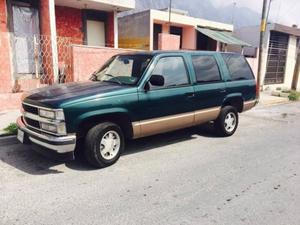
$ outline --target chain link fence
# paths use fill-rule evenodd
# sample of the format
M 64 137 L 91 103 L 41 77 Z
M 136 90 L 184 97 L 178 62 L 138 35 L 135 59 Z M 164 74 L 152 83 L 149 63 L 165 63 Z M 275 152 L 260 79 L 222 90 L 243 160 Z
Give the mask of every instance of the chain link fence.
M 41 36 L 25 37 L 13 37 L 14 50 L 13 54 L 15 77 L 17 78 L 21 78 L 29 74 L 35 79 L 39 80 L 40 84 L 47 85 L 53 84 L 55 80 L 61 83 L 63 83 L 72 81 L 72 44 L 74 40 L 72 38 L 64 37 L 58 37 L 56 42 L 57 46 L 53 45 L 53 43 L 50 36 L 40 35 Z M 57 48 L 57 60 L 53 60 L 53 48 Z M 58 68 L 58 73 L 54 71 Z
M 84 81 L 88 80 L 93 72 L 98 69 L 111 57 L 117 54 L 134 50 L 130 49 L 117 49 L 109 47 L 109 44 L 105 43 L 105 46 L 86 46 L 82 40 L 68 37 L 57 37 L 55 46 L 50 36 L 44 35 L 21 36 L 17 36 L 12 33 L 6 33 L 2 32 L 0 35 L 0 93 L 12 93 L 27 91 L 57 83 L 66 83 L 76 81 Z
M 10 79 L 10 85 L 6 82 L 5 87 L 0 86 L 1 87 L 0 92 L 7 91 L 7 86 L 10 86 L 11 92 L 17 92 L 29 90 L 40 87 L 50 85 L 56 82 L 60 83 L 64 83 L 73 81 L 72 54 L 72 47 L 73 43 L 80 43 L 80 40 L 67 37 L 57 37 L 56 44 L 52 41 L 50 36 L 43 35 L 21 36 L 16 36 L 12 33 L 2 33 L 0 35 L 0 48 L 2 52 L 0 55 L 0 75 L 0 81 Z M 53 49 L 57 50 L 57 55 L 53 55 Z M 53 60 L 53 56 L 57 56 L 55 61 Z

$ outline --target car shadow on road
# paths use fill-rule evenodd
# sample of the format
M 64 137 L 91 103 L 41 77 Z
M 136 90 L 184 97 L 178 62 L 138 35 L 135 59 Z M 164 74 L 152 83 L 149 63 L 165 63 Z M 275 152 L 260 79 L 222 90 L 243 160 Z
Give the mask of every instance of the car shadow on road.
M 217 137 L 214 132 L 211 124 L 205 124 L 205 125 L 189 128 L 184 129 L 167 133 L 157 135 L 138 139 L 134 140 L 129 140 L 127 143 L 126 150 L 123 154 L 123 155 L 132 154 L 139 152 L 146 151 L 157 148 L 177 143 L 187 141 L 192 139 L 196 139 L 198 135 L 199 136 L 210 138 L 215 138 Z
M 25 145 L 17 144 L 18 145 L 4 146 L 0 147 L 0 161 L 1 161 L 21 171 L 32 175 L 36 175 L 57 174 L 64 173 L 64 171 L 60 169 L 59 165 L 65 164 L 66 167 L 73 170 L 86 171 L 95 170 L 95 168 L 89 166 L 82 158 L 83 158 L 82 154 L 79 154 L 80 158 L 73 161 L 64 162 L 51 159 L 45 157 L 33 151 L 30 147 Z M 206 124 L 201 126 L 181 130 L 154 136 L 133 140 L 128 141 L 127 144 L 126 151 L 122 154 L 125 155 L 132 154 L 144 151 L 152 150 L 154 149 L 172 144 L 178 143 L 197 138 L 199 136 L 210 138 L 216 138 L 211 125 L 210 124 Z

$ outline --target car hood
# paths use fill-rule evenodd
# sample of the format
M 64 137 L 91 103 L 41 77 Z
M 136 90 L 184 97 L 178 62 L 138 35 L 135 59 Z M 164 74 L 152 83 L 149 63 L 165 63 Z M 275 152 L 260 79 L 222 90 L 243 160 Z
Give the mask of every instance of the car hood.
M 79 82 L 73 83 L 52 85 L 47 87 L 37 89 L 26 94 L 27 97 L 23 101 L 32 104 L 43 106 L 48 106 L 56 108 L 61 104 L 67 101 L 90 96 L 97 95 L 118 90 L 122 89 L 129 88 L 129 86 L 121 85 L 113 83 L 105 82 L 95 82 L 90 81 L 86 82 Z

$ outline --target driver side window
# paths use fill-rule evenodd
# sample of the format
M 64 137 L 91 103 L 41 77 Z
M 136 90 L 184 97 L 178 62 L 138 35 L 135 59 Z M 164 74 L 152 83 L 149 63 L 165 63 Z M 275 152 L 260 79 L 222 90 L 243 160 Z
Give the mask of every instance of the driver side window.
M 152 73 L 152 75 L 160 75 L 164 77 L 164 86 L 162 87 L 152 86 L 151 84 L 151 89 L 158 89 L 172 87 L 187 85 L 189 84 L 189 80 L 188 75 L 184 61 L 182 57 L 175 57 L 171 56 L 173 57 L 165 57 L 160 59 L 156 65 Z

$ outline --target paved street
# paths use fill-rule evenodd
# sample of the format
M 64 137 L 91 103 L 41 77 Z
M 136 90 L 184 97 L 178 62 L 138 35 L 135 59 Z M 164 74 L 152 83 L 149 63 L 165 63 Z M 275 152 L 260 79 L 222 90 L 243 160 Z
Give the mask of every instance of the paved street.
M 229 138 L 216 138 L 207 127 L 190 129 L 129 142 L 127 151 L 114 166 L 99 170 L 95 170 L 78 161 L 70 162 L 63 164 L 46 159 L 26 147 L 16 144 L 0 147 L 0 224 L 139 224 L 213 224 L 222 225 L 245 224 L 300 225 L 300 103 L 290 103 L 277 106 L 260 107 L 241 115 L 239 128 L 234 136 Z

